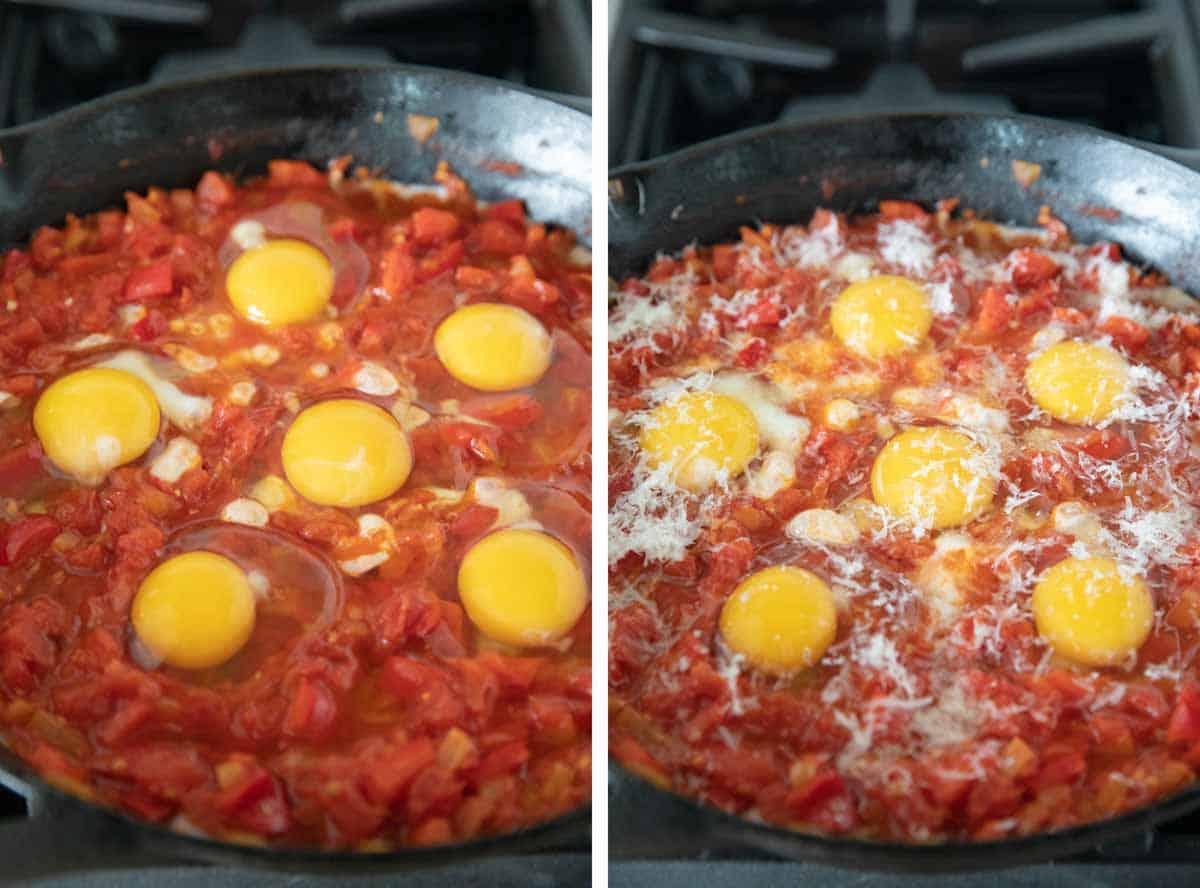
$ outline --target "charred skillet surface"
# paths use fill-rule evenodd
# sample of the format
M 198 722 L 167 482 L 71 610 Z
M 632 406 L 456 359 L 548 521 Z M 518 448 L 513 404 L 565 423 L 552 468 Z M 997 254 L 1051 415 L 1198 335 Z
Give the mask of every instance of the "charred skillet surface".
M 1170 157 L 1089 129 L 1030 117 L 969 114 L 858 117 L 842 121 L 763 127 L 721 138 L 672 155 L 615 170 L 609 180 L 609 275 L 616 280 L 642 272 L 658 252 L 675 252 L 690 243 L 715 243 L 736 238 L 739 225 L 805 222 L 821 206 L 848 213 L 873 212 L 881 198 L 910 199 L 928 206 L 943 198 L 958 197 L 984 220 L 1034 226 L 1040 206 L 1047 204 L 1080 243 L 1108 239 L 1121 244 L 1128 257 L 1164 272 L 1180 287 L 1200 293 L 1200 173 L 1180 164 L 1200 167 L 1200 153 L 1173 150 Z M 1138 838 L 1157 824 L 1200 807 L 1200 783 L 1150 806 L 1108 820 L 1059 831 L 997 841 L 923 845 L 867 841 L 805 834 L 755 823 L 661 790 L 612 762 L 609 803 L 614 810 L 655 812 L 627 828 L 629 856 L 661 856 L 664 843 L 671 856 L 694 856 L 705 851 L 749 846 L 786 857 L 855 868 L 925 872 L 1017 866 L 1085 852 L 1101 844 Z M 1013 160 L 1040 164 L 1041 176 L 1026 189 L 1013 177 Z
M 582 243 L 590 243 L 590 120 L 586 114 L 499 82 L 460 73 L 399 65 L 262 71 L 125 91 L 21 128 L 0 131 L 0 246 L 21 243 L 40 225 L 60 222 L 67 213 L 84 214 L 122 203 L 125 190 L 194 185 L 204 171 L 215 168 L 244 176 L 263 173 L 270 158 L 303 158 L 321 167 L 331 158 L 348 154 L 386 179 L 428 183 L 438 160 L 447 160 L 481 200 L 524 199 L 532 218 L 572 228 Z M 367 854 L 243 846 L 188 836 L 86 803 L 45 784 L 24 762 L 0 746 L 0 783 L 27 798 L 30 819 L 0 826 L 0 854 L 9 880 L 87 869 L 140 866 L 183 859 L 302 872 L 382 871 L 452 864 L 487 855 L 524 854 L 586 845 L 590 832 L 588 807 L 527 829 L 465 843 Z M 409 114 L 438 118 L 437 132 L 423 143 L 414 138 L 407 127 Z M 586 878 L 589 866 L 581 860 L 579 878 Z

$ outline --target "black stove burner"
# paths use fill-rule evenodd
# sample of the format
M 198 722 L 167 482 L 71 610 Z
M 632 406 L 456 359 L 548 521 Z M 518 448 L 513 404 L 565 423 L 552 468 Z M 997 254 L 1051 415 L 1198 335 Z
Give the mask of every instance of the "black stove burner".
M 154 65 L 150 77 L 151 82 L 179 81 L 241 69 L 277 67 L 295 63 L 298 58 L 312 64 L 339 64 L 386 63 L 392 60 L 388 52 L 377 47 L 322 47 L 315 44 L 306 29 L 294 20 L 279 15 L 259 15 L 249 20 L 236 46 L 228 49 L 211 49 L 166 54 Z
M 858 94 L 797 98 L 787 104 L 781 114 L 781 120 L 817 120 L 849 115 L 896 112 L 938 112 L 977 111 L 997 113 L 1011 113 L 1016 110 L 1012 101 L 1003 96 L 940 92 L 921 68 L 911 63 L 890 62 L 879 65 Z
M 578 96 L 590 95 L 590 27 L 586 0 L 342 0 L 336 3 L 311 0 L 27 0 L 0 5 L 0 128 L 26 123 L 113 91 L 153 81 L 177 80 L 235 70 L 324 63 L 355 64 L 394 61 L 463 70 L 555 93 Z
M 1195 0 L 811 0 L 807 4 L 777 0 L 630 0 L 618 23 L 610 51 L 610 160 L 618 164 L 653 156 L 738 129 L 782 119 L 828 118 L 886 110 L 922 111 L 941 110 L 1015 111 L 1081 122 L 1130 137 L 1183 147 L 1200 146 L 1200 59 Z

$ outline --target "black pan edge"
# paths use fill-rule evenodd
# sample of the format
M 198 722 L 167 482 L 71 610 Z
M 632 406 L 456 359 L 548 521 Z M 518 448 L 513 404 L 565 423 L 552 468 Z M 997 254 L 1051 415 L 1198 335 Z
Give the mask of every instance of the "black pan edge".
M 194 185 L 203 170 L 214 168 L 239 175 L 261 172 L 272 157 L 299 157 L 320 165 L 343 154 L 401 182 L 428 182 L 437 160 L 446 160 L 484 201 L 509 196 L 524 199 L 533 218 L 571 228 L 584 243 L 590 242 L 590 116 L 533 92 L 479 76 L 408 65 L 372 66 L 267 69 L 130 89 L 18 128 L 0 131 L 0 246 L 21 243 L 40 225 L 57 223 L 69 213 L 83 214 L 121 203 L 124 190 Z M 439 118 L 439 128 L 427 142 L 418 142 L 405 127 L 409 113 Z
M 1142 145 L 1086 127 L 1022 115 L 966 113 L 922 113 L 856 117 L 833 121 L 772 125 L 744 130 L 668 155 L 613 170 L 609 178 L 610 275 L 618 278 L 644 267 L 659 251 L 674 252 L 693 240 L 709 244 L 736 234 L 737 226 L 761 220 L 782 223 L 807 221 L 813 209 L 822 205 L 850 213 L 872 211 L 880 198 L 908 198 L 927 204 L 953 195 L 991 221 L 1033 225 L 1040 205 L 1048 205 L 1079 241 L 1112 240 L 1122 244 L 1133 259 L 1159 268 L 1184 288 L 1200 292 L 1200 176 L 1183 164 L 1200 159 L 1185 150 Z M 1041 176 L 1027 189 L 1014 180 L 1011 165 L 1015 159 L 1041 164 Z M 1118 209 L 1118 217 L 1104 218 L 1104 209 Z

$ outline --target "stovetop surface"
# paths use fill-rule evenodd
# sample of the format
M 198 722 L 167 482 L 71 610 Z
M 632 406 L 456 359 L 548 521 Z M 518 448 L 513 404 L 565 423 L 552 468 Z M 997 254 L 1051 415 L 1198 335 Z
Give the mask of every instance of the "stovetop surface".
M 1040 115 L 1083 123 L 1134 138 L 1180 146 L 1200 146 L 1200 58 L 1195 0 L 749 0 L 626 0 L 610 46 L 610 162 L 615 165 L 647 158 L 752 125 L 890 110 L 973 110 Z
M 399 62 L 467 71 L 554 93 L 590 96 L 590 17 L 588 0 L 336 0 L 53 0 L 43 3 L 32 1 L 0 5 L 0 128 L 23 124 L 120 89 L 229 71 L 288 65 Z

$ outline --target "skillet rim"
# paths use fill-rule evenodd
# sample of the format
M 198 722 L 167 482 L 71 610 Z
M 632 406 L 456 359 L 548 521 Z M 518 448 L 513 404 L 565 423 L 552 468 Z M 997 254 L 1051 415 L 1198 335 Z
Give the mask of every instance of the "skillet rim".
M 654 172 L 664 165 L 692 160 L 725 150 L 732 146 L 764 136 L 889 121 L 915 121 L 919 120 L 944 121 L 962 120 L 1008 122 L 1025 127 L 1040 127 L 1049 132 L 1068 135 L 1087 136 L 1098 141 L 1119 144 L 1139 150 L 1160 160 L 1169 161 L 1196 173 L 1190 162 L 1200 164 L 1200 148 L 1183 148 L 1156 144 L 1107 132 L 1092 126 L 1029 114 L 1013 113 L 1002 114 L 979 111 L 900 111 L 892 113 L 854 113 L 816 120 L 775 122 L 741 129 L 649 158 L 610 168 L 607 176 L 608 182 L 627 176 Z
M 869 870 L 898 869 L 914 872 L 940 872 L 1022 866 L 1091 850 L 1107 842 L 1127 840 L 1166 821 L 1200 809 L 1200 773 L 1190 785 L 1170 795 L 1118 815 L 1057 830 L 990 840 L 911 843 L 822 835 L 759 823 L 658 785 L 625 767 L 609 750 L 608 766 L 634 792 L 682 805 L 716 829 L 718 836 L 786 858 Z M 881 114 L 850 114 L 817 120 L 773 123 L 738 130 L 658 156 L 612 168 L 608 173 L 609 273 L 613 278 L 613 251 L 637 247 L 614 247 L 612 229 L 646 216 L 642 208 L 622 212 L 613 206 L 613 188 L 620 182 L 633 182 L 636 188 L 649 190 L 653 177 L 668 166 L 699 162 L 763 137 L 784 137 L 792 133 L 810 133 L 850 126 L 900 120 L 910 126 L 921 120 L 944 122 L 1004 123 L 1061 137 L 1084 138 L 1101 145 L 1122 146 L 1179 167 L 1200 186 L 1200 149 L 1183 149 L 1152 144 L 1108 133 L 1094 127 L 1024 114 L 1003 114 L 974 111 L 948 112 L 913 111 Z M 618 274 L 636 273 L 623 267 Z M 637 199 L 647 206 L 644 192 Z M 1153 859 L 1152 849 L 1145 858 Z
M 474 858 L 560 851 L 555 843 L 587 841 L 587 857 L 591 855 L 591 800 L 554 817 L 504 833 L 482 835 L 471 840 L 424 847 L 404 846 L 379 852 L 282 845 L 247 845 L 179 832 L 163 824 L 137 818 L 120 809 L 81 798 L 46 781 L 0 739 L 0 783 L 23 797 L 31 807 L 27 817 L 12 822 L 12 829 L 55 829 L 53 809 L 64 809 L 80 817 L 105 819 L 127 830 L 138 852 L 185 861 L 253 865 L 261 868 L 314 872 L 320 870 L 390 870 L 452 864 Z M 30 137 L 70 127 L 124 106 L 199 89 L 210 89 L 263 78 L 281 79 L 328 76 L 414 76 L 493 94 L 513 93 L 553 106 L 555 112 L 591 130 L 592 115 L 541 91 L 468 72 L 404 63 L 375 63 L 346 65 L 331 63 L 293 66 L 259 67 L 137 86 L 114 92 L 19 126 L 0 129 L 0 171 L 4 168 L 3 150 Z M 86 837 L 72 840 L 100 856 L 92 865 L 102 865 L 103 852 Z M 580 183 L 590 196 L 591 180 Z M 575 233 L 589 242 L 591 231 Z M 170 861 L 148 860 L 150 867 Z
M 550 103 L 579 117 L 590 125 L 591 115 L 547 92 L 474 73 L 417 64 L 377 62 L 346 65 L 331 63 L 308 64 L 293 66 L 259 66 L 183 79 L 148 83 L 112 92 L 24 124 L 0 129 L 0 143 L 11 138 L 19 138 L 38 131 L 72 124 L 76 120 L 104 113 L 111 106 L 119 106 L 165 93 L 265 77 L 280 77 L 313 76 L 323 74 L 413 74 L 434 77 L 447 81 L 460 81 L 481 89 L 486 87 L 496 92 L 518 93 L 531 98 Z

